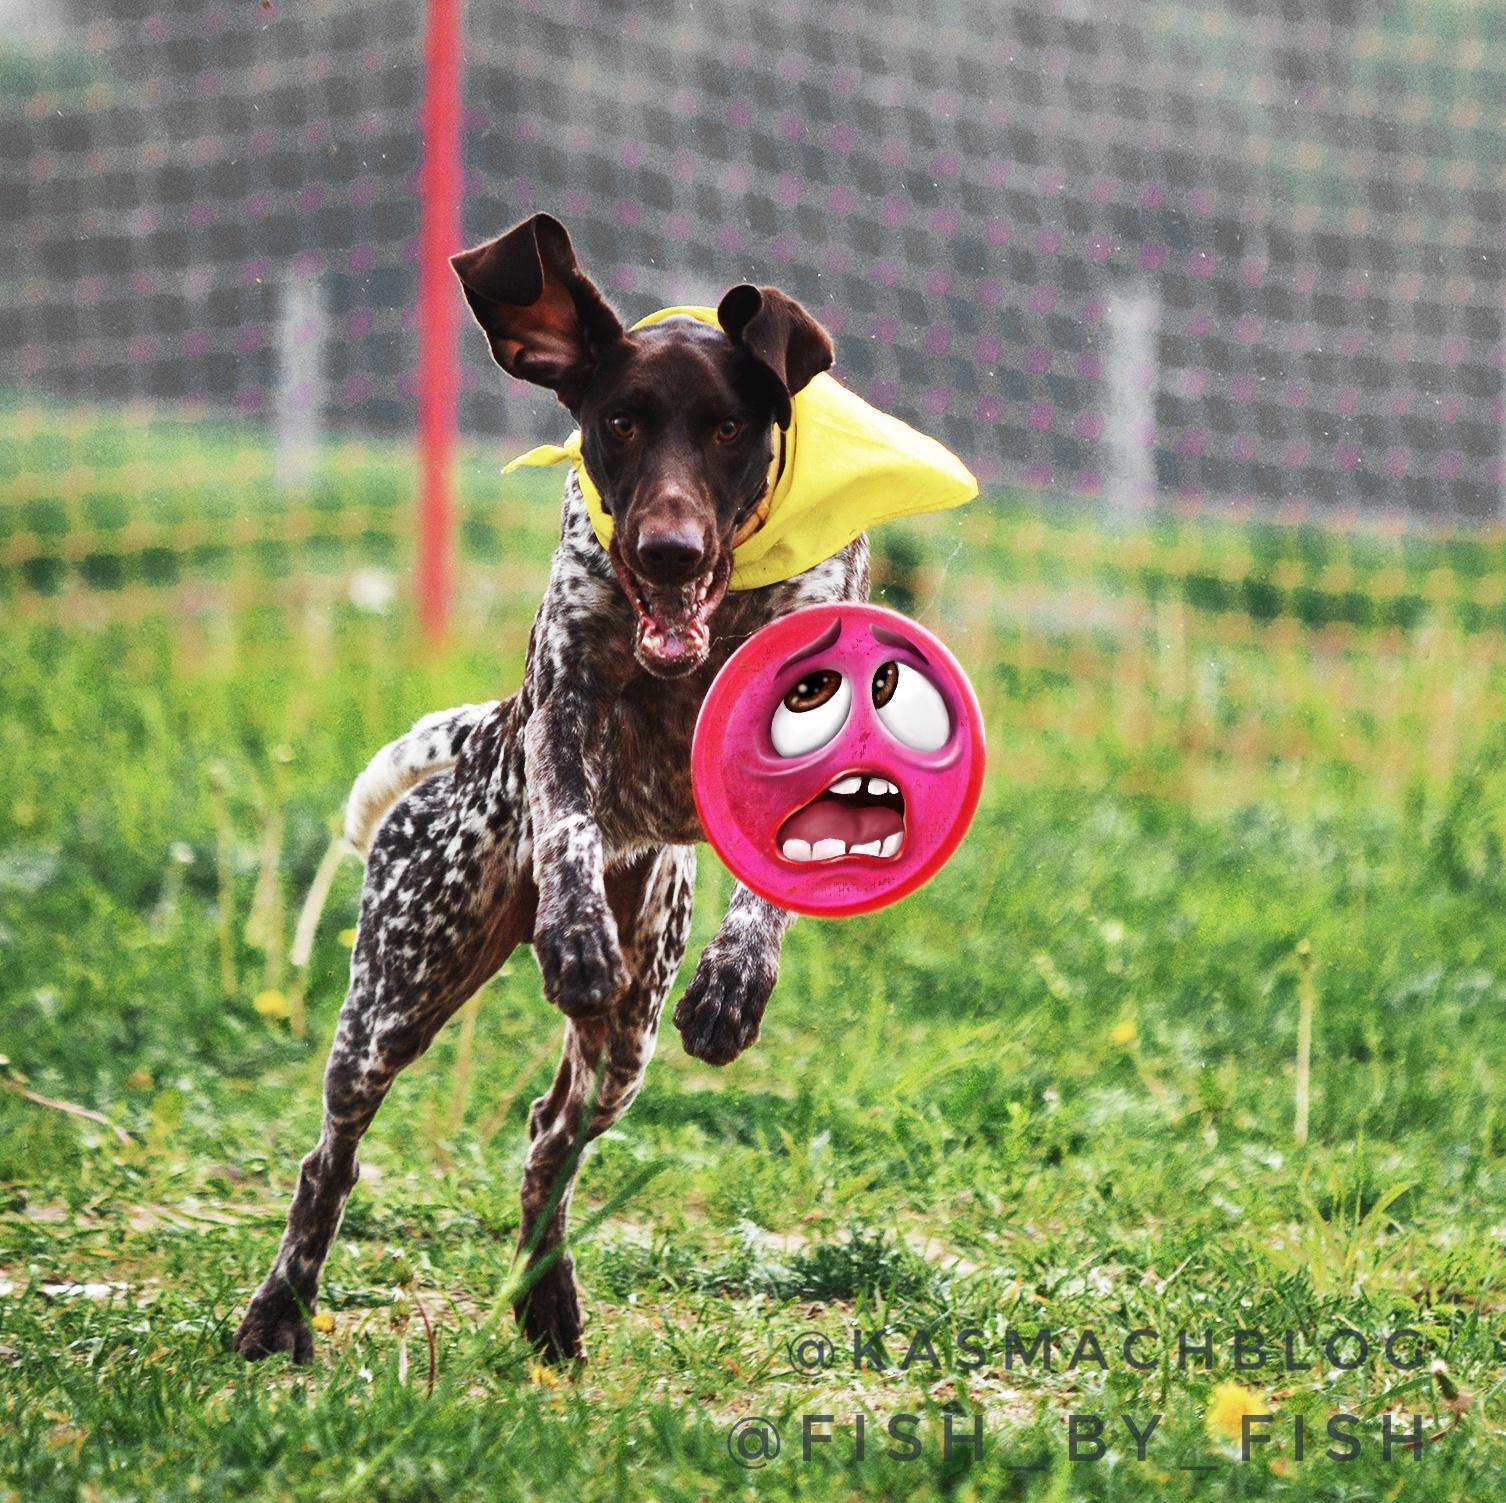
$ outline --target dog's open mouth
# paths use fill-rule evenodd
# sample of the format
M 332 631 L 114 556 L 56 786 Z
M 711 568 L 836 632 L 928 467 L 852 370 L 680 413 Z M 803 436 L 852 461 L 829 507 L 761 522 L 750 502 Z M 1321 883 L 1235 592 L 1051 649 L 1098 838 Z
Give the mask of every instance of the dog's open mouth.
M 776 836 L 776 847 L 787 862 L 827 861 L 849 856 L 866 856 L 881 859 L 897 858 L 904 844 L 904 798 L 896 784 L 879 774 L 851 773 L 841 778 L 785 821 Z
M 636 616 L 635 653 L 646 666 L 668 674 L 686 673 L 699 665 L 710 652 L 710 621 L 726 592 L 731 570 L 731 552 L 725 552 L 712 570 L 682 585 L 660 585 L 643 579 L 621 561 L 614 547 L 612 557 L 620 581 Z

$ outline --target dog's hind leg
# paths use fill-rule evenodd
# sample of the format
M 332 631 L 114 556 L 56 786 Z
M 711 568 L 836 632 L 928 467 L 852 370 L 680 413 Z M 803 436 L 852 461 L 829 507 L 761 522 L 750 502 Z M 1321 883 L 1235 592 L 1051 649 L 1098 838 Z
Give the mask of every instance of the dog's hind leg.
M 533 1103 L 529 1125 L 531 1142 L 522 1188 L 521 1252 L 529 1254 L 528 1285 L 515 1310 L 526 1335 L 553 1362 L 583 1357 L 580 1311 L 571 1257 L 563 1251 L 573 1180 L 582 1147 L 617 1122 L 635 1098 L 654 1050 L 662 1006 L 678 971 L 688 936 L 694 888 L 694 847 L 666 846 L 606 871 L 606 889 L 630 978 L 628 987 L 606 1013 L 568 1020 L 560 1067 L 550 1090 Z
M 483 769 L 472 769 L 476 787 L 456 789 L 466 774 L 465 763 L 415 788 L 380 827 L 369 862 L 348 994 L 343 1004 L 325 1075 L 323 1127 L 318 1143 L 302 1164 L 281 1247 L 234 1337 L 235 1350 L 249 1359 L 283 1351 L 301 1363 L 312 1356 L 313 1337 L 304 1315 L 315 1307 L 321 1270 L 358 1174 L 357 1146 L 399 1072 L 422 1054 L 444 1023 L 530 934 L 536 897 L 530 875 L 518 868 L 515 825 L 509 826 L 506 803 Z

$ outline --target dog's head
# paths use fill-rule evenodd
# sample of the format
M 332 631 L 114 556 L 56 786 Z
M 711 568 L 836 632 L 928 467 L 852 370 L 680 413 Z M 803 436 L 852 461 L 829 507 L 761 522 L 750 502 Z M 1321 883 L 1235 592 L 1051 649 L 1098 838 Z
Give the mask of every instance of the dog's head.
M 567 233 L 555 218 L 539 213 L 497 239 L 453 257 L 452 264 L 497 362 L 511 375 L 552 390 L 580 424 L 584 465 L 614 523 L 610 557 L 636 617 L 635 654 L 645 669 L 661 677 L 677 677 L 699 667 L 710 648 L 710 621 L 728 586 L 734 538 L 752 518 L 772 480 L 779 430 L 789 426 L 792 396 L 833 362 L 828 334 L 798 303 L 775 289 L 738 285 L 724 296 L 718 310 L 720 329 L 683 317 L 628 331 L 576 261 Z

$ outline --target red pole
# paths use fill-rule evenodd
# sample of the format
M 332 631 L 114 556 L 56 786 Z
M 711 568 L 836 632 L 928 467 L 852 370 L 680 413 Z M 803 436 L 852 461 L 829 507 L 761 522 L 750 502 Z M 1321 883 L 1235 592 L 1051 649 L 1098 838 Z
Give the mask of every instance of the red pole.
M 428 0 L 422 118 L 423 155 L 419 181 L 421 209 L 418 322 L 418 439 L 420 470 L 416 587 L 420 621 L 430 643 L 440 642 L 447 628 L 453 598 L 455 513 L 453 485 L 458 379 L 456 347 L 460 293 L 447 258 L 461 248 L 461 213 L 463 192 L 461 0 Z

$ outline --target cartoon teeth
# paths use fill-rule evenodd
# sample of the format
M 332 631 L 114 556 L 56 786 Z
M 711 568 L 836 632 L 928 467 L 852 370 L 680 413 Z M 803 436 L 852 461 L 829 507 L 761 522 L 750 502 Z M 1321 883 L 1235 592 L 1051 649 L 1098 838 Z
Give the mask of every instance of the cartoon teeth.
M 830 794 L 840 796 L 850 796 L 862 790 L 865 780 L 861 774 L 847 776 L 832 784 L 828 790 Z M 900 791 L 897 785 L 884 778 L 875 776 L 866 780 L 868 793 L 873 796 L 898 795 Z
M 848 855 L 890 856 L 897 854 L 903 836 L 896 834 L 882 842 L 876 841 L 849 846 L 839 839 L 831 838 L 819 840 L 813 844 L 794 838 L 787 839 L 781 849 L 785 859 L 796 862 L 825 861 Z

